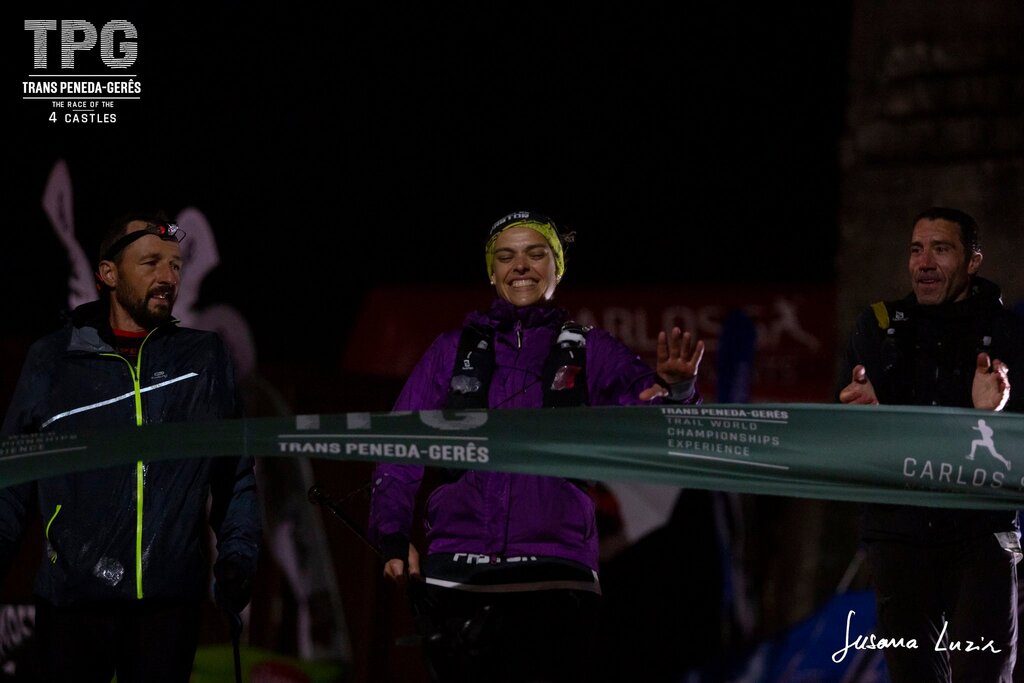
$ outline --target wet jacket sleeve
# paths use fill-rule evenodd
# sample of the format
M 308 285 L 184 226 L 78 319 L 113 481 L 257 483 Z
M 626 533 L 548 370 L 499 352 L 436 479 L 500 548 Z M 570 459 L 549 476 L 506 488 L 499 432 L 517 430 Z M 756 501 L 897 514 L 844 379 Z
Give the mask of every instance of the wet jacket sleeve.
M 29 350 L 10 405 L 5 415 L 0 435 L 4 437 L 19 434 L 36 432 L 40 419 L 38 413 L 40 403 L 39 399 L 47 390 L 49 378 L 45 370 L 50 364 L 46 357 L 45 347 L 42 342 L 37 342 Z M 35 493 L 35 482 L 30 482 L 0 490 L 0 578 L 5 576 L 18 551 L 26 520 L 32 512 Z
M 406 558 L 411 531 L 416 495 L 422 480 L 424 470 L 423 466 L 382 463 L 376 467 L 372 476 L 369 524 L 369 537 L 381 550 L 385 560 Z M 457 347 L 458 333 L 444 333 L 429 347 L 408 378 L 394 406 L 394 411 L 411 411 L 441 409 L 445 403 Z
M 588 388 L 591 405 L 646 405 L 667 402 L 690 404 L 697 404 L 702 401 L 695 382 L 680 400 L 667 401 L 661 397 L 644 403 L 638 395 L 655 382 L 655 371 L 649 367 L 631 350 L 607 331 L 595 328 L 587 334 L 587 364 Z
M 211 493 L 210 524 L 216 535 L 217 540 L 218 562 L 230 560 L 251 578 L 255 573 L 261 539 L 262 529 L 253 457 L 216 458 L 212 460 L 210 482 Z M 219 343 L 215 357 L 211 390 L 211 401 L 217 408 L 222 418 L 241 418 L 241 402 L 230 357 L 223 343 Z

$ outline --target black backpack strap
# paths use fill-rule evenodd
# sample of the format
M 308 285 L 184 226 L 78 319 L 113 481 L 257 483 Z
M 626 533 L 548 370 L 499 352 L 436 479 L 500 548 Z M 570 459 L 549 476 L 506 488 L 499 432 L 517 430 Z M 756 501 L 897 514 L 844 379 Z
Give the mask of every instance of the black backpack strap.
M 586 337 L 592 327 L 580 325 L 570 320 L 562 325 L 546 361 L 542 380 L 544 388 L 543 407 L 571 407 L 589 405 L 589 395 L 586 370 Z M 587 494 L 595 482 L 587 481 L 575 478 L 566 479 Z
M 495 365 L 494 344 L 494 329 L 483 325 L 468 325 L 462 330 L 445 407 L 452 409 L 487 408 L 489 388 Z
M 591 328 L 582 326 L 572 321 L 567 321 L 561 327 L 546 361 L 542 377 L 544 390 L 543 407 L 571 407 L 589 404 L 586 371 L 586 337 Z
M 568 321 L 562 325 L 545 362 L 542 378 L 544 407 L 569 407 L 589 404 L 586 371 L 586 337 L 591 328 L 582 326 L 572 321 Z M 489 389 L 495 366 L 494 328 L 482 325 L 466 325 L 461 334 L 446 403 L 448 409 L 488 408 Z M 456 480 L 464 473 L 460 470 L 451 470 L 446 473 L 449 480 Z
M 494 338 L 494 328 L 484 325 L 468 325 L 463 328 L 460 338 L 445 405 L 446 409 L 488 409 L 489 389 L 495 365 Z M 457 481 L 465 472 L 457 468 L 442 468 L 442 475 L 445 482 Z

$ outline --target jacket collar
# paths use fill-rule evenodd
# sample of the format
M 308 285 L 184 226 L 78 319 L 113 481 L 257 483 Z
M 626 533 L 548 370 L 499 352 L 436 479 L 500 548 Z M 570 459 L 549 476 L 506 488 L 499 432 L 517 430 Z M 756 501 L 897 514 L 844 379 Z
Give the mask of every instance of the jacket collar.
M 917 303 L 916 296 L 911 292 L 904 300 L 905 306 L 923 317 L 942 318 L 951 319 L 969 317 L 985 312 L 1002 309 L 1003 305 L 1000 288 L 994 283 L 984 278 L 972 275 L 970 283 L 968 296 L 963 300 L 934 305 L 922 305 Z
M 529 306 L 517 307 L 503 299 L 499 298 L 493 301 L 489 309 L 485 312 L 474 312 L 469 314 L 466 319 L 466 324 L 485 325 L 500 330 L 512 329 L 518 321 L 525 328 L 544 327 L 559 327 L 568 317 L 567 312 L 549 302 Z
M 69 323 L 71 330 L 71 334 L 67 350 L 71 352 L 86 353 L 110 353 L 115 352 L 112 345 L 113 334 L 109 321 L 109 304 L 105 298 L 78 305 L 71 313 Z M 165 330 L 179 322 L 175 318 L 158 327 L 155 331 Z

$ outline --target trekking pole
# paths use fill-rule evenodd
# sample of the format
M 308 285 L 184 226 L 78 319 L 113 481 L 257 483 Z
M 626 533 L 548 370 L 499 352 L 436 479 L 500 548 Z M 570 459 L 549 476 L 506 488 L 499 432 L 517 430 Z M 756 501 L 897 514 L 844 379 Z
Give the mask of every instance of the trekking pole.
M 233 649 L 233 658 L 235 678 L 235 683 L 242 683 L 242 678 L 240 656 L 240 639 L 242 628 L 242 622 L 241 615 L 230 611 L 231 610 L 224 610 L 228 617 Z
M 380 560 L 384 559 L 380 550 L 371 542 L 362 526 L 353 520 L 333 497 L 318 486 L 314 485 L 308 491 L 308 498 L 310 502 L 327 508 L 351 531 L 368 546 L 369 546 Z M 425 625 L 426 613 L 425 604 L 426 594 L 421 581 L 409 581 L 406 585 L 406 593 L 414 619 L 421 628 Z M 402 638 L 403 644 L 408 644 L 412 639 Z M 362 487 L 345 498 L 347 498 L 366 487 Z M 414 636 L 413 639 L 423 639 L 422 636 Z M 435 630 L 431 628 L 428 633 Z
M 340 520 L 360 539 L 368 546 L 372 549 L 377 556 L 381 558 L 381 552 L 369 539 L 364 529 L 348 515 L 338 502 L 331 495 L 324 491 L 319 486 L 313 485 L 308 492 L 308 498 L 311 503 L 323 506 L 329 510 Z

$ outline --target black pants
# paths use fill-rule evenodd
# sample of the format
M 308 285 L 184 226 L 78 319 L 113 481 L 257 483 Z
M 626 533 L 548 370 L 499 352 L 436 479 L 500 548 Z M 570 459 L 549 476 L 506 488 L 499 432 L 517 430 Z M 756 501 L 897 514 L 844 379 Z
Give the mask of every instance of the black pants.
M 599 615 L 600 598 L 597 594 L 585 591 L 559 590 L 490 594 L 427 586 L 414 607 L 419 613 L 418 618 L 432 679 L 445 683 L 525 683 L 583 682 L 590 680 L 594 656 L 593 648 Z
M 892 683 L 948 683 L 1010 683 L 1015 659 L 1017 634 L 1016 603 L 1016 559 L 991 534 L 966 541 L 939 545 L 919 545 L 877 540 L 867 545 L 875 583 L 880 637 L 916 639 L 919 648 L 893 648 L 884 650 Z M 968 651 L 970 640 L 980 650 Z
M 39 641 L 41 680 L 51 683 L 109 683 L 116 672 L 118 683 L 188 683 L 198 642 L 200 604 L 193 601 L 144 601 L 134 603 L 94 603 L 80 606 L 57 607 L 44 603 L 37 604 L 36 630 Z

